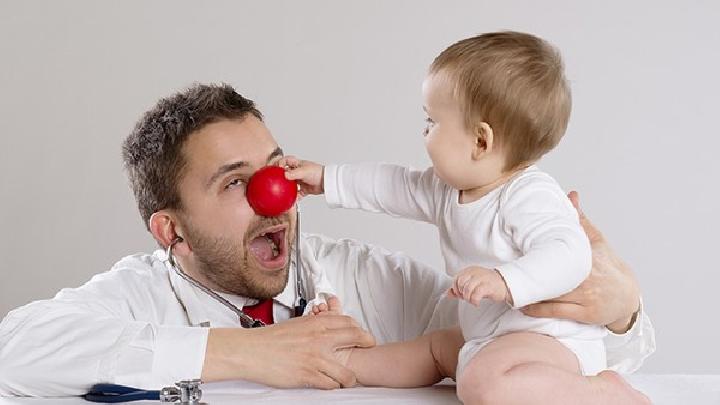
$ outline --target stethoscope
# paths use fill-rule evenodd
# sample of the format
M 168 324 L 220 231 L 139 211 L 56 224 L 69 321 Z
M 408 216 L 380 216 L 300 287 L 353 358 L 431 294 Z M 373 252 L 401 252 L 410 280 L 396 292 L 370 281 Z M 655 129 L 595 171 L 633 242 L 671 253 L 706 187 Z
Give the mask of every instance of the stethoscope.
M 198 378 L 193 380 L 183 380 L 176 383 L 174 387 L 166 387 L 160 390 L 145 390 L 137 388 L 114 384 L 104 383 L 93 385 L 89 391 L 82 397 L 89 402 L 109 403 L 114 403 L 138 401 L 159 401 L 163 403 L 173 403 L 183 405 L 201 405 L 202 392 L 200 388 L 201 381 Z
M 166 250 L 165 260 L 176 273 L 185 280 L 208 295 L 215 300 L 229 309 L 237 315 L 243 328 L 253 328 L 266 326 L 264 322 L 253 318 L 246 314 L 239 308 L 217 293 L 204 285 L 186 273 L 174 256 L 173 249 L 176 244 L 184 240 L 180 237 L 176 237 Z M 295 264 L 295 277 L 296 299 L 294 307 L 294 316 L 303 316 L 307 303 L 303 295 L 302 266 L 300 255 L 300 209 L 296 205 L 295 250 L 294 248 Z

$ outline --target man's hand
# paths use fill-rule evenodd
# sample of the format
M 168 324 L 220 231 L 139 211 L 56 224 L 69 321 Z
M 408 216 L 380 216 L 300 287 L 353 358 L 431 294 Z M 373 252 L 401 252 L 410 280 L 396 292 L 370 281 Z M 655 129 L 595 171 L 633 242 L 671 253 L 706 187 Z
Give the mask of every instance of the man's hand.
M 293 156 L 288 156 L 283 158 L 279 161 L 279 165 L 286 168 L 286 178 L 289 180 L 296 180 L 300 188 L 300 196 L 324 194 L 323 181 L 324 167 L 317 163 L 309 161 L 301 160 Z
M 453 285 L 449 288 L 448 293 L 449 297 L 459 298 L 471 303 L 476 306 L 479 306 L 481 299 L 488 298 L 494 301 L 503 302 L 512 301 L 508 299 L 509 295 L 507 286 L 503 278 L 496 270 L 483 268 L 478 266 L 473 266 L 465 269 L 458 273 L 454 280 Z
M 354 386 L 357 382 L 354 373 L 338 362 L 337 350 L 355 347 L 371 347 L 375 345 L 373 336 L 361 329 L 351 317 L 333 315 L 294 318 L 288 321 L 260 328 L 247 329 L 237 328 L 214 328 L 209 331 L 206 354 L 201 377 L 204 382 L 240 379 L 260 383 L 279 388 L 311 387 L 325 389 L 331 389 Z
M 600 231 L 589 221 L 580 208 L 578 192 L 572 191 L 567 195 L 578 212 L 581 224 L 589 239 L 592 250 L 592 269 L 588 278 L 574 290 L 562 296 L 555 299 L 527 306 L 522 310 L 525 314 L 538 317 L 564 318 L 590 324 L 603 325 L 615 333 L 623 333 L 630 329 L 634 321 L 634 317 L 639 309 L 640 296 L 637 280 L 629 267 L 613 251 Z
M 337 296 L 329 296 L 326 301 L 328 302 L 315 305 L 314 304 L 308 316 L 318 316 L 339 315 L 343 315 L 342 304 Z M 349 360 L 355 348 L 346 348 L 341 350 L 336 350 L 334 353 L 335 358 L 340 365 L 348 367 Z

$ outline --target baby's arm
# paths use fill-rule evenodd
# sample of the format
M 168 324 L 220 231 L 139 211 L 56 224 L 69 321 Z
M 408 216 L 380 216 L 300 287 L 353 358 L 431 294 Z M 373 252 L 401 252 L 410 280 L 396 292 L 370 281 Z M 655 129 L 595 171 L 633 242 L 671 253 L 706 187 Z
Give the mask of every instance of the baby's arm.
M 301 195 L 314 194 L 325 194 L 327 202 L 332 207 L 353 208 L 434 223 L 438 203 L 443 197 L 443 186 L 434 174 L 432 168 L 420 171 L 394 165 L 374 163 L 334 165 L 324 166 L 290 156 L 281 160 L 279 164 L 287 167 L 286 178 L 299 181 Z
M 577 213 L 572 207 L 559 185 L 547 174 L 536 172 L 522 177 L 513 183 L 507 190 L 500 204 L 500 223 L 509 234 L 514 244 L 520 251 L 522 256 L 513 261 L 496 267 L 512 295 L 513 305 L 519 307 L 556 297 L 575 289 L 588 275 L 591 268 L 591 251 L 588 239 L 579 223 Z

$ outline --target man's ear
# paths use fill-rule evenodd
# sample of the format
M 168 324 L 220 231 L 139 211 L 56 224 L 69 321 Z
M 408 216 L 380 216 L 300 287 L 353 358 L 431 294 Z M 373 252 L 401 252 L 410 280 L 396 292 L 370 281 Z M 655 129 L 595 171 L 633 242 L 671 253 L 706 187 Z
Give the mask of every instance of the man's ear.
M 492 152 L 494 144 L 494 133 L 492 128 L 487 122 L 481 122 L 475 127 L 474 134 L 475 144 L 472 155 L 473 160 L 478 160 L 483 157 Z
M 176 255 L 184 256 L 190 253 L 191 249 L 188 242 L 185 240 L 184 233 L 181 227 L 177 222 L 173 214 L 165 210 L 161 210 L 152 214 L 149 223 L 150 231 L 155 239 L 165 248 L 171 245 L 178 238 L 181 240 L 174 246 L 173 250 Z

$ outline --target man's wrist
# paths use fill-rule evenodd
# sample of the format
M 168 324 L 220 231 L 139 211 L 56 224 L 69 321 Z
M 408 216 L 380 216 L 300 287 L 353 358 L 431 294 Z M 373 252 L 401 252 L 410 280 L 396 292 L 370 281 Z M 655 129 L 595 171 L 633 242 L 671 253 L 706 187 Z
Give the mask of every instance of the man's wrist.
M 239 342 L 244 331 L 242 328 L 211 328 L 208 332 L 206 350 L 202 370 L 202 381 L 206 382 L 241 379 L 248 378 L 242 373 L 249 371 L 247 365 L 235 364 L 238 358 L 235 354 L 233 349 L 244 346 Z

